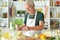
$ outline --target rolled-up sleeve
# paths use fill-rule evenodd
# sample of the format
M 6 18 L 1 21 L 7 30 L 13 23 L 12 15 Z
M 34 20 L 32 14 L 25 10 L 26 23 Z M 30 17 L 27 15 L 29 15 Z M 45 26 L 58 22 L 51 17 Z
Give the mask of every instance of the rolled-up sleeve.
M 42 12 L 39 17 L 39 21 L 43 21 L 44 23 L 44 14 Z

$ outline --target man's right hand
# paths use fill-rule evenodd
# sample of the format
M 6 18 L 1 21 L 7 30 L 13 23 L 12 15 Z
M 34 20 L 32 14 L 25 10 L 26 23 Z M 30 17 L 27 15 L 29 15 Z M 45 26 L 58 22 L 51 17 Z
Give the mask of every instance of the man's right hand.
M 20 28 L 17 24 L 15 28 L 17 29 L 15 30 L 20 30 Z
M 28 29 L 28 27 L 26 26 L 22 28 L 23 31 L 27 31 Z

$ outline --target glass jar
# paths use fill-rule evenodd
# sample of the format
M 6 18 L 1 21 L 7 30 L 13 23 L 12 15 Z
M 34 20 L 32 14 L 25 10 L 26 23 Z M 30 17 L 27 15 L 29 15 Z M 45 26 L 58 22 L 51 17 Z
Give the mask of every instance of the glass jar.
M 7 13 L 3 13 L 3 18 L 7 18 Z

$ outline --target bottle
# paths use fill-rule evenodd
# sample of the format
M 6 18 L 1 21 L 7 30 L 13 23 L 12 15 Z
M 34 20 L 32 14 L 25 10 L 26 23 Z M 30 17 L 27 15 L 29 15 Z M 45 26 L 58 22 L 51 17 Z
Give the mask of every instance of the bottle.
M 54 1 L 50 0 L 50 6 L 53 6 L 53 2 Z
M 12 4 L 12 17 L 15 17 L 16 9 L 13 3 Z
M 3 18 L 7 18 L 7 12 L 5 13 L 3 13 Z
M 10 24 L 10 30 L 13 30 L 12 23 L 11 21 Z
M 14 0 L 12 1 L 16 1 L 18 0 Z
M 55 6 L 55 2 L 53 0 L 53 8 Z
M 0 0 L 0 7 L 2 7 L 2 3 L 3 5 L 2 1 L 3 0 Z

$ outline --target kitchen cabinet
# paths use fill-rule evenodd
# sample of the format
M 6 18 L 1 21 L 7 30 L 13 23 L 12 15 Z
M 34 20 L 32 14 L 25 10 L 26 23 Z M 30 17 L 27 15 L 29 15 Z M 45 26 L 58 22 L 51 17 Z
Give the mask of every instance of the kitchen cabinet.
M 8 5 L 8 0 L 0 0 L 0 7 L 7 7 Z
M 25 37 L 27 36 L 23 35 L 23 31 L 12 30 L 12 31 L 9 29 L 2 27 L 4 28 L 0 27 L 0 33 L 3 33 L 1 34 L 0 35 L 0 40 L 4 40 L 2 39 L 9 40 L 7 39 L 12 40 L 19 40 L 17 39 L 21 40 L 21 39 L 25 40 L 32 39 L 30 40 L 34 39 L 39 40 L 42 38 L 42 39 L 46 38 L 46 40 L 48 40 L 52 38 L 52 39 L 57 40 L 55 39 L 60 39 L 60 30 L 59 29 L 55 30 L 57 29 L 53 30 L 44 30 L 43 29 L 42 34 L 33 34 L 36 36 L 29 37 Z M 3 31 L 3 29 L 4 29 L 4 30 Z M 58 37 L 58 35 L 59 35 L 59 36 Z M 38 37 L 38 38 L 37 39 L 37 37 Z
M 56 29 L 59 29 L 60 28 L 60 22 L 59 21 L 60 20 L 60 12 L 59 11 L 60 10 L 60 1 L 59 0 L 50 0 L 50 28 L 54 26 L 54 28 L 51 29 L 55 29 L 55 27 L 58 27 Z M 53 25 L 51 25 L 51 23 L 53 23 Z M 55 21 L 55 23 L 53 23 Z M 55 20 L 56 20 L 56 21 Z M 55 25 L 56 24 L 56 25 Z
M 60 0 L 50 0 L 50 6 L 55 6 L 53 7 L 57 6 L 60 6 Z
M 8 0 L 0 0 L 0 27 L 8 27 Z

